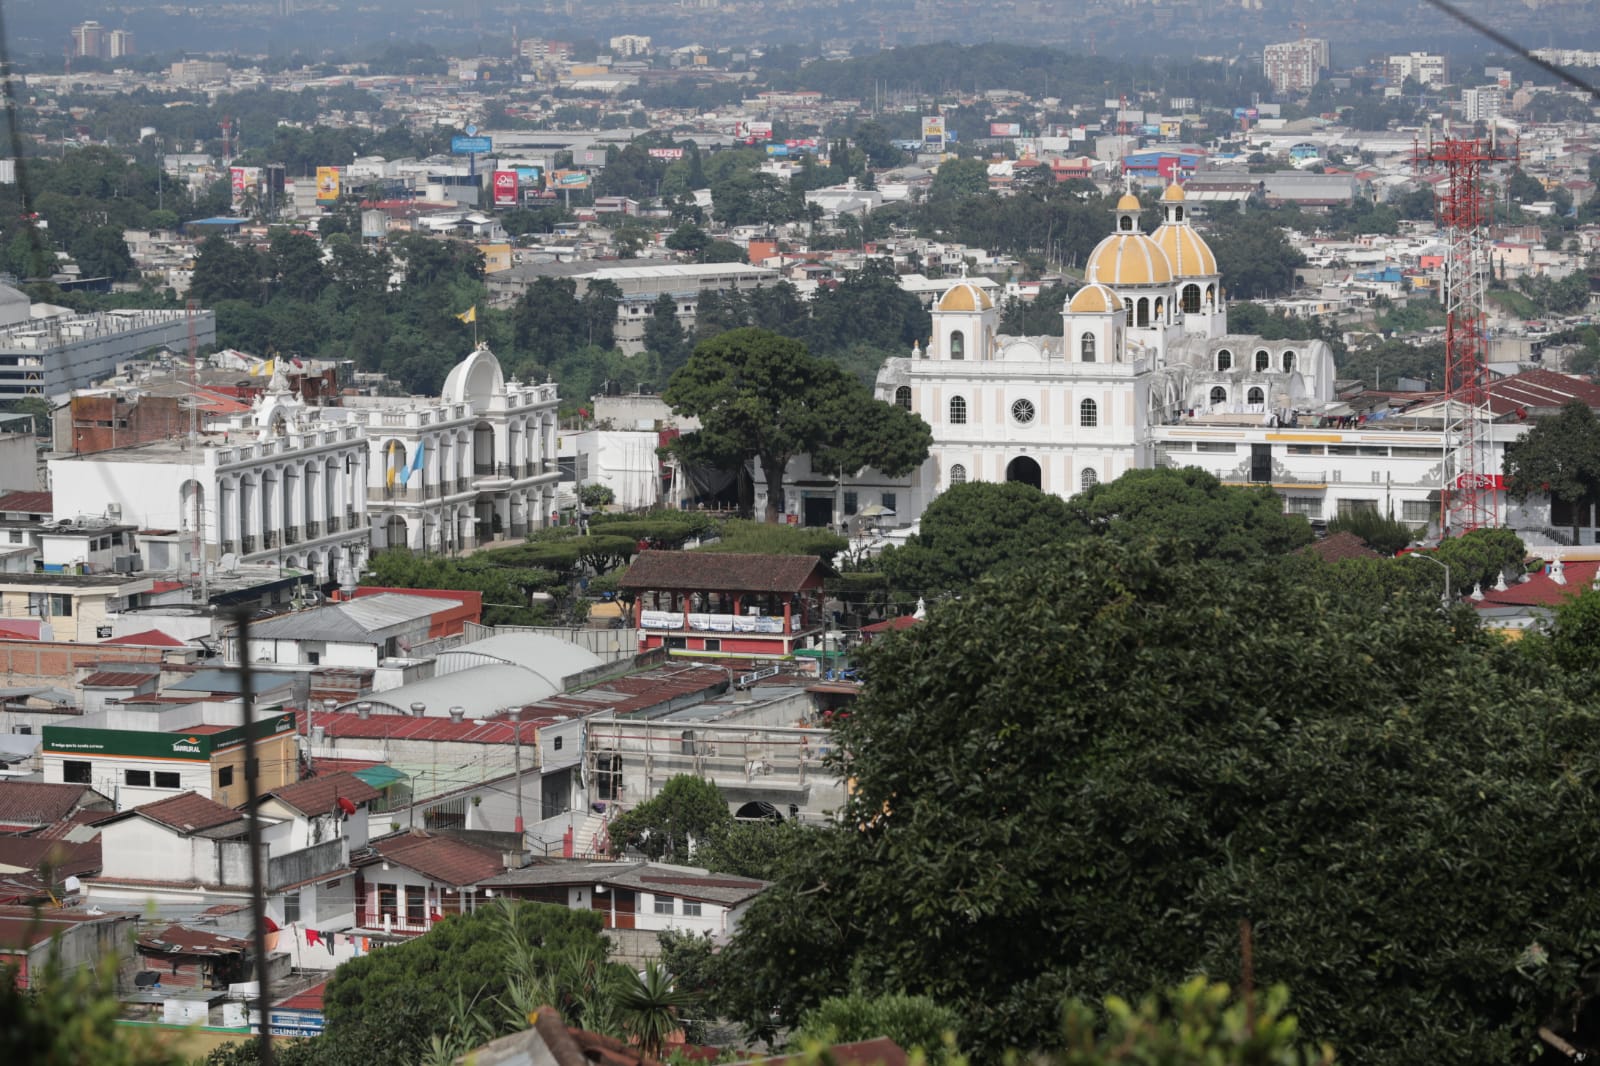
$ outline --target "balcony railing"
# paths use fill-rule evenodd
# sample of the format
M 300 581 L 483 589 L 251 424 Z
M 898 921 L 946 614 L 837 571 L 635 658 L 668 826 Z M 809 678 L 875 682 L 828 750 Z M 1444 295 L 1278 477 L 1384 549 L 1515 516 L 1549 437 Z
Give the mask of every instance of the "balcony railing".
M 455 491 L 460 492 L 468 491 L 470 482 L 469 478 L 463 476 L 455 478 Z
M 346 530 L 354 531 L 358 529 L 357 512 L 353 510 L 349 510 L 346 515 L 345 526 Z
M 286 546 L 295 544 L 300 541 L 300 527 L 293 525 L 286 527 L 284 538 L 284 542 Z
M 474 477 L 493 476 L 496 472 L 496 468 L 494 463 L 474 463 L 473 470 Z
M 219 546 L 222 553 L 227 554 L 235 553 L 238 549 L 238 542 L 231 539 L 225 539 L 221 541 Z
M 241 537 L 243 553 L 248 554 L 256 551 L 256 537 L 251 534 L 246 534 Z
M 331 515 L 328 520 L 328 531 L 330 534 L 339 532 L 341 527 L 341 518 L 337 515 Z
M 322 523 L 317 520 L 312 520 L 307 522 L 306 530 L 308 539 L 314 539 L 319 538 L 322 534 Z
M 264 550 L 271 550 L 278 547 L 278 532 L 275 530 L 270 530 L 263 533 L 262 541 Z

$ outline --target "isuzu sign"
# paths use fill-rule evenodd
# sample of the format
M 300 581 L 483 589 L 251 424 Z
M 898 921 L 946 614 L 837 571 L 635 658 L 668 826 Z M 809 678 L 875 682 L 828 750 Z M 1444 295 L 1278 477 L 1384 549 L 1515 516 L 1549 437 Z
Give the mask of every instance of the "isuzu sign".
M 496 206 L 513 205 L 517 202 L 518 184 L 518 176 L 515 170 L 495 170 L 493 174 L 493 201 Z

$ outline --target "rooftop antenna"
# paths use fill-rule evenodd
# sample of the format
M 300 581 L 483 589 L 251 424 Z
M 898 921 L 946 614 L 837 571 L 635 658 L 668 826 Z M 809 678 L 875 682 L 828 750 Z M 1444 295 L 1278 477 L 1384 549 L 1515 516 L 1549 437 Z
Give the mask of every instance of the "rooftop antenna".
M 202 528 L 203 514 L 203 494 L 199 489 L 196 454 L 198 449 L 199 421 L 198 368 L 197 364 L 196 301 L 190 298 L 186 304 L 188 337 L 187 350 L 189 365 L 189 408 L 188 451 L 191 481 L 196 484 L 193 501 L 191 564 L 193 568 L 191 575 L 191 588 L 198 577 L 201 603 L 210 602 Z

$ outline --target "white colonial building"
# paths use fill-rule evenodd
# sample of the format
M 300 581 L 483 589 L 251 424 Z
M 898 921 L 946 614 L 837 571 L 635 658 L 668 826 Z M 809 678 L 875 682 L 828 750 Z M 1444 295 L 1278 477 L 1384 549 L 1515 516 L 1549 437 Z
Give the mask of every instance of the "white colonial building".
M 363 565 L 369 545 L 365 492 L 367 445 L 360 428 L 341 418 L 341 409 L 306 407 L 279 373 L 249 412 L 200 432 L 82 456 L 59 454 L 49 458 L 55 522 L 76 525 L 97 519 L 129 523 L 144 531 L 141 541 L 171 541 L 179 574 L 198 575 L 200 566 L 270 563 L 313 571 L 320 581 L 336 581 Z
M 351 416 L 366 429 L 366 501 L 372 513 L 373 549 L 404 545 L 418 551 L 453 551 L 505 537 L 520 537 L 551 522 L 559 469 L 556 462 L 557 388 L 554 384 L 524 384 L 505 378 L 498 358 L 486 347 L 479 347 L 449 372 L 440 399 L 354 400 Z
M 1063 336 L 1011 337 L 1000 334 L 1000 312 L 986 292 L 963 278 L 946 292 L 933 309 L 933 334 L 926 348 L 886 362 L 877 379 L 876 395 L 920 414 L 934 430 L 930 458 L 907 483 L 864 476 L 859 487 L 889 489 L 900 519 L 914 519 L 945 487 L 968 480 L 1022 481 L 1065 497 L 1137 467 L 1153 466 L 1152 429 L 1191 416 L 1238 416 L 1265 424 L 1291 420 L 1294 411 L 1332 401 L 1335 371 L 1331 349 L 1322 341 L 1276 342 L 1228 334 L 1225 295 L 1214 254 L 1189 222 L 1182 186 L 1173 185 L 1162 195 L 1163 222 L 1152 235 L 1139 230 L 1140 202 L 1128 194 L 1117 204 L 1113 232 L 1096 247 L 1087 264 L 1085 285 L 1063 307 Z M 800 484 L 794 506 L 808 495 Z

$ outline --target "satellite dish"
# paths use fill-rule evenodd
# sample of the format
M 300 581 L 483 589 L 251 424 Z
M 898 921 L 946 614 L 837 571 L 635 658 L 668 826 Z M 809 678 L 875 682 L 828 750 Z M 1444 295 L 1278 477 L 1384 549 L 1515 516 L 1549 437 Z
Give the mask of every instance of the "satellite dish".
M 223 570 L 227 572 L 232 573 L 236 571 L 238 566 L 238 557 L 233 553 L 225 553 L 220 560 L 220 565 Z
M 77 876 L 69 876 L 64 880 L 63 885 L 66 892 L 71 893 L 79 892 L 81 889 L 81 882 Z

